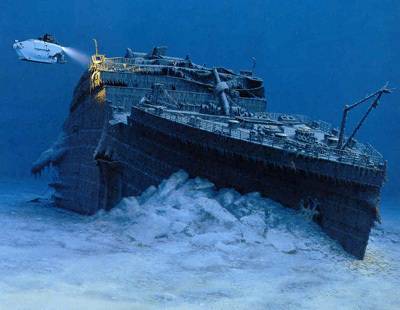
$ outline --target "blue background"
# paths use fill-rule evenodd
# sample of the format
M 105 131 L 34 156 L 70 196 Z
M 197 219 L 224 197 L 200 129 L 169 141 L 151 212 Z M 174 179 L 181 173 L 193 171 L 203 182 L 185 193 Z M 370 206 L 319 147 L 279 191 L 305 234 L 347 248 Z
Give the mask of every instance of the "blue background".
M 339 126 L 344 105 L 352 103 L 375 91 L 389 81 L 389 86 L 399 88 L 391 95 L 383 97 L 379 106 L 369 117 L 356 138 L 360 141 L 370 143 L 382 153 L 389 162 L 389 183 L 385 184 L 384 195 L 397 197 L 400 193 L 400 123 L 400 0 L 340 1 L 315 0 L 291 1 L 274 0 L 256 1 L 166 1 L 144 0 L 133 1 L 2 1 L 0 13 L 1 22 L 0 131 L 0 178 L 29 178 L 30 165 L 54 140 L 60 132 L 62 122 L 67 115 L 73 89 L 85 68 L 69 59 L 66 65 L 46 65 L 19 61 L 11 46 L 14 39 L 24 40 L 41 36 L 47 32 L 54 34 L 62 45 L 76 48 L 89 54 L 94 52 L 93 38 L 97 39 L 100 51 L 110 57 L 124 56 L 126 46 L 135 51 L 148 52 L 155 45 L 169 45 L 168 55 L 185 57 L 189 53 L 194 63 L 222 66 L 236 70 L 251 68 L 253 55 L 257 60 L 256 74 L 264 79 L 269 111 L 302 114 L 326 121 Z M 353 128 L 367 107 L 366 105 L 351 113 L 347 133 Z

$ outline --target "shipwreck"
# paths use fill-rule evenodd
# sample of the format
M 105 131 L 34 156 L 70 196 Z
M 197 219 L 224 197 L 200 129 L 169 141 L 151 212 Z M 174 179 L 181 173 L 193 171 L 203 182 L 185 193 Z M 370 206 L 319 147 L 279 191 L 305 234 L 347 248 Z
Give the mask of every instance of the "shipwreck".
M 32 173 L 37 174 L 50 165 L 56 169 L 58 175 L 50 185 L 55 188 L 54 201 L 57 206 L 89 215 L 101 209 L 111 210 L 123 197 L 140 194 L 150 186 L 159 184 L 179 169 L 183 169 L 192 177 L 198 176 L 208 179 L 218 187 L 233 188 L 242 193 L 257 192 L 290 208 L 305 211 L 332 238 L 340 243 L 344 249 L 359 259 L 363 259 L 371 229 L 376 222 L 380 222 L 379 207 L 381 188 L 386 177 L 388 167 L 381 154 L 370 145 L 361 143 L 354 139 L 356 133 L 372 109 L 377 106 L 382 95 L 391 91 L 385 87 L 350 106 L 345 107 L 340 129 L 334 128 L 330 124 L 304 116 L 268 112 L 262 79 L 254 75 L 254 68 L 237 73 L 222 67 L 211 68 L 193 63 L 189 56 L 182 58 L 166 56 L 167 47 L 156 47 L 149 53 L 136 53 L 128 49 L 125 57 L 108 58 L 97 52 L 97 47 L 89 67 L 83 74 L 74 90 L 68 118 L 64 122 L 59 139 L 33 164 Z M 371 102 L 363 118 L 349 136 L 344 133 L 348 112 L 365 102 Z

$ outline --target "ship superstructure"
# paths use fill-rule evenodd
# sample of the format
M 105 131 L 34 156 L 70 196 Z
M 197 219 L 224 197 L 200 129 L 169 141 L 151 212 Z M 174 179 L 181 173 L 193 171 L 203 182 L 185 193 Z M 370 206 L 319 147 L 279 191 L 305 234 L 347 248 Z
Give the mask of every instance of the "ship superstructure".
M 157 185 L 179 169 L 183 169 L 193 177 L 198 176 L 209 179 L 218 187 L 231 187 L 243 193 L 256 191 L 288 207 L 312 213 L 312 217 L 328 235 L 339 242 L 346 250 L 361 260 L 364 256 L 370 231 L 375 221 L 380 221 L 379 212 L 380 189 L 386 177 L 387 163 L 382 162 L 382 156 L 371 146 L 344 135 L 345 116 L 340 131 L 321 121 L 302 116 L 267 112 L 262 79 L 255 77 L 252 70 L 244 70 L 239 73 L 223 68 L 211 68 L 194 64 L 189 57 L 184 58 L 166 57 L 166 47 L 156 47 L 149 53 L 135 53 L 128 49 L 125 58 L 108 58 L 95 52 L 89 69 L 83 74 L 74 91 L 69 116 L 64 124 L 62 133 L 52 148 L 45 152 L 32 168 L 33 173 L 38 173 L 47 165 L 55 165 L 59 177 L 51 185 L 56 188 L 55 201 L 58 206 L 86 214 L 92 214 L 101 209 L 111 210 L 124 196 L 138 195 L 152 185 Z M 370 97 L 376 99 L 371 106 L 375 106 L 383 93 L 390 91 L 384 87 Z

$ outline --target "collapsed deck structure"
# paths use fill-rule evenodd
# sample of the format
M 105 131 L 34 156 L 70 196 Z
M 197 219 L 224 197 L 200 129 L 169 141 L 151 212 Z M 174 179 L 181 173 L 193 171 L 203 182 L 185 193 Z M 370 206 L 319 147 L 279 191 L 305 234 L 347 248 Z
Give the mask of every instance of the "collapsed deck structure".
M 346 107 L 340 131 L 321 121 L 298 115 L 267 113 L 262 79 L 255 77 L 252 70 L 242 70 L 239 74 L 224 68 L 210 68 L 194 64 L 189 58 L 166 57 L 166 47 L 156 47 L 149 53 L 136 53 L 127 48 L 126 57 L 107 58 L 96 51 L 89 68 L 81 77 L 74 91 L 69 115 L 55 144 L 34 163 L 32 172 L 38 174 L 48 165 L 54 166 L 58 172 L 58 178 L 50 185 L 56 189 L 54 197 L 57 206 L 90 215 L 101 209 L 111 210 L 123 197 L 140 194 L 151 185 L 157 185 L 179 169 L 184 169 L 191 177 L 199 176 L 208 179 L 219 187 L 231 187 L 243 193 L 258 191 L 263 195 L 296 210 L 306 210 L 328 235 L 339 242 L 345 250 L 360 259 L 364 257 L 370 231 L 376 221 L 380 222 L 379 211 L 380 190 L 387 174 L 387 163 L 382 161 L 382 156 L 369 144 L 364 145 L 354 139 L 354 135 L 372 108 L 376 106 L 382 95 L 390 91 L 384 88 L 353 106 Z M 355 131 L 348 139 L 344 133 L 347 114 L 351 108 L 371 98 L 375 100 Z

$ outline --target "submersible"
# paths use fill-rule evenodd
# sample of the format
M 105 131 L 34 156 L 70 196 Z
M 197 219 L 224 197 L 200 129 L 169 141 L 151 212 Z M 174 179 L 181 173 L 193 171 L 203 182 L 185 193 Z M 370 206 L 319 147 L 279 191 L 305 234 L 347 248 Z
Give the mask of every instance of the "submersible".
M 351 106 L 346 107 L 340 131 L 324 122 L 304 116 L 267 112 L 262 79 L 254 76 L 254 70 L 242 70 L 237 73 L 222 67 L 210 68 L 193 63 L 189 56 L 182 58 L 166 56 L 167 47 L 156 47 L 149 53 L 136 53 L 128 49 L 125 57 L 108 58 L 98 53 L 97 48 L 89 67 L 83 74 L 75 88 L 68 118 L 64 122 L 59 139 L 33 164 L 32 173 L 37 174 L 50 164 L 57 170 L 57 177 L 50 185 L 56 189 L 54 199 L 57 206 L 89 215 L 101 209 L 111 210 L 123 197 L 140 194 L 151 185 L 157 185 L 176 171 L 183 169 L 192 177 L 200 176 L 209 180 L 219 187 L 233 188 L 242 193 L 257 192 L 288 207 L 305 212 L 332 238 L 338 241 L 344 249 L 360 260 L 364 257 L 371 228 L 376 222 L 380 222 L 379 207 L 381 188 L 387 173 L 387 162 L 383 162 L 381 154 L 368 144 L 362 144 L 354 139 L 355 134 L 370 112 L 378 103 L 382 95 L 391 91 L 384 87 L 372 95 Z M 349 137 L 344 134 L 348 110 L 368 100 L 373 101 L 360 123 Z
M 43 37 L 39 37 L 38 39 L 31 39 L 23 41 L 15 40 L 12 47 L 16 52 L 20 60 L 40 63 L 55 64 L 61 64 L 65 63 L 63 51 L 64 51 L 63 47 L 58 43 L 54 41 L 54 36 L 46 33 Z

